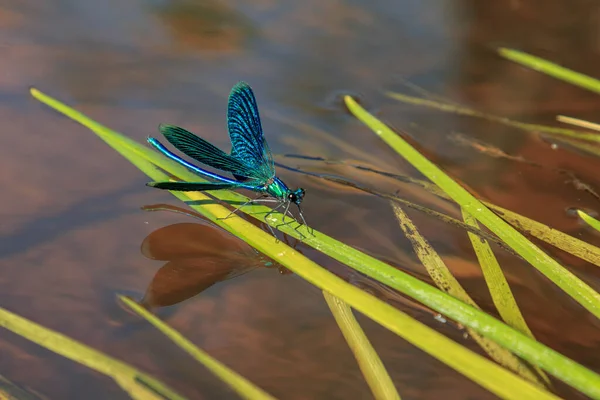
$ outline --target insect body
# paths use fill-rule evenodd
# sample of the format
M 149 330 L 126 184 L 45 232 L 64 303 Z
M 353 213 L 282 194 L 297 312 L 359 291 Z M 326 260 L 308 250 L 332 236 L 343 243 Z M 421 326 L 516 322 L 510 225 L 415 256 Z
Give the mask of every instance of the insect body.
M 281 179 L 276 176 L 272 154 L 264 137 L 255 97 L 249 85 L 244 82 L 240 82 L 232 88 L 229 98 L 227 120 L 232 149 L 230 155 L 203 139 L 182 128 L 161 123 L 159 129 L 169 143 L 183 153 L 201 163 L 233 175 L 233 179 L 207 170 L 185 160 L 171 152 L 155 138 L 148 138 L 148 142 L 164 155 L 200 175 L 211 179 L 216 182 L 151 182 L 146 185 L 157 188 L 178 191 L 206 191 L 224 189 L 246 189 L 259 193 L 259 198 L 253 199 L 237 208 L 231 213 L 252 202 L 277 202 L 277 205 L 269 214 L 280 208 L 285 206 L 284 219 L 292 203 L 297 205 L 303 224 L 307 225 L 300 206 L 306 192 L 301 188 L 292 191 Z

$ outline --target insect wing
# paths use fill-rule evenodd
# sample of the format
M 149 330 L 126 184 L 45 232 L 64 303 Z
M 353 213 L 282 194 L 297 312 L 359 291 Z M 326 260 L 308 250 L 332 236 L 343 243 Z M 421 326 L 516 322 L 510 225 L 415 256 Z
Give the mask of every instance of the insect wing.
M 250 177 L 266 181 L 275 175 L 274 163 L 271 153 L 264 137 L 258 109 L 255 97 L 249 85 L 244 82 L 240 82 L 233 87 L 229 97 L 228 110 L 228 128 L 232 145 L 231 155 L 245 164 L 254 168 L 253 176 Z

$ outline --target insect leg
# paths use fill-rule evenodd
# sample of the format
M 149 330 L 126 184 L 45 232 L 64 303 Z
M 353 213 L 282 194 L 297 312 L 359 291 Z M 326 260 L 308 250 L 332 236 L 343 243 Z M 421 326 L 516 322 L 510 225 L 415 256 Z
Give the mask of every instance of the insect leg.
M 269 229 L 274 237 L 278 240 L 277 237 L 274 232 L 273 228 L 266 222 L 268 218 L 269 215 L 273 213 L 280 208 L 285 204 L 285 202 L 279 201 L 279 204 L 274 208 L 267 213 L 264 218 L 266 224 Z
M 265 215 L 264 219 L 267 220 L 269 216 L 270 215 L 283 206 L 287 202 L 276 200 L 280 202 L 279 203 L 276 207 L 272 209 Z
M 308 232 L 309 231 L 314 237 L 314 229 L 309 226 L 307 224 L 301 208 L 300 205 L 297 205 L 298 207 L 300 217 L 304 226 L 306 226 Z M 295 229 L 299 228 L 299 226 Z
M 230 212 L 226 217 L 218 218 L 219 219 L 227 219 L 232 215 L 236 213 L 243 207 L 249 204 L 259 200 L 260 198 L 264 196 L 265 195 L 261 193 L 260 195 L 253 199 L 251 199 L 239 206 Z
M 292 203 L 288 201 L 286 202 L 285 202 L 287 206 L 284 213 L 283 214 L 282 223 L 276 226 L 276 228 L 283 225 L 287 225 L 292 222 L 284 222 L 285 220 L 285 216 L 289 213 L 292 218 L 293 221 L 295 221 L 295 219 L 289 210 L 291 204 Z M 295 229 L 298 234 L 302 236 L 302 238 L 303 238 L 307 237 L 303 234 L 297 229 L 298 227 L 295 228 Z

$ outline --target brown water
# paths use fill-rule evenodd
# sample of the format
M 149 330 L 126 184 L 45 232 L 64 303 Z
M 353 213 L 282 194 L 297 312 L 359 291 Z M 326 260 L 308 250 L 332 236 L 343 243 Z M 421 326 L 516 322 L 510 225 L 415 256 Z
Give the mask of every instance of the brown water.
M 536 135 L 494 124 L 401 104 L 381 95 L 385 89 L 406 90 L 401 83 L 406 80 L 452 100 L 491 113 L 536 123 L 553 123 L 556 113 L 599 121 L 600 98 L 503 60 L 493 53 L 496 46 L 519 48 L 595 76 L 600 59 L 597 3 L 592 1 L 376 1 L 161 1 L 21 0 L 0 2 L 0 148 L 3 219 L 0 229 L 0 305 L 150 372 L 192 399 L 236 399 L 235 395 L 153 329 L 123 311 L 115 302 L 115 293 L 128 293 L 140 299 L 162 262 L 149 260 L 139 252 L 143 239 L 156 229 L 190 219 L 170 213 L 146 213 L 139 209 L 145 204 L 177 202 L 167 193 L 145 187 L 145 177 L 85 129 L 52 112 L 27 95 L 31 84 L 139 141 L 156 134 L 160 121 L 181 125 L 226 149 L 229 141 L 225 129 L 226 96 L 233 83 L 243 79 L 253 86 L 261 109 L 265 131 L 274 153 L 297 153 L 365 162 L 384 170 L 419 176 L 339 105 L 339 93 L 358 93 L 367 107 L 398 129 L 404 129 L 427 156 L 484 198 L 598 245 L 600 239 L 565 211 L 572 206 L 598 211 L 600 202 L 588 193 L 577 190 L 556 172 L 482 154 L 448 139 L 456 131 L 549 167 L 569 169 L 588 184 L 599 188 L 598 159 L 565 149 L 554 150 Z M 210 287 L 200 295 L 166 310 L 160 315 L 192 341 L 275 396 L 285 399 L 370 399 L 370 393 L 319 291 L 296 277 L 265 268 Z M 287 171 L 279 171 L 285 182 L 308 189 L 304 209 L 309 222 L 317 229 L 383 258 L 418 276 L 424 276 L 386 201 Z M 530 327 L 540 341 L 599 372 L 600 324 L 530 266 L 501 251 L 497 252 Z M 0 330 L 0 374 L 55 399 L 97 399 L 128 398 L 110 380 Z M 405 399 L 493 399 L 493 395 L 372 322 L 360 318 Z M 411 210 L 412 217 L 480 305 L 490 312 L 493 308 L 464 232 Z M 400 188 L 404 197 L 443 211 L 448 206 L 417 188 L 393 184 L 347 169 L 344 175 L 392 192 Z M 593 287 L 600 289 L 600 275 L 595 267 L 544 246 Z M 415 316 L 478 352 L 477 347 L 452 325 L 442 325 L 417 307 L 401 306 Z M 334 271 L 349 276 L 341 267 L 299 244 L 299 249 Z M 329 172 L 331 167 L 285 160 L 289 164 Z M 560 395 L 575 399 L 584 397 L 558 384 Z

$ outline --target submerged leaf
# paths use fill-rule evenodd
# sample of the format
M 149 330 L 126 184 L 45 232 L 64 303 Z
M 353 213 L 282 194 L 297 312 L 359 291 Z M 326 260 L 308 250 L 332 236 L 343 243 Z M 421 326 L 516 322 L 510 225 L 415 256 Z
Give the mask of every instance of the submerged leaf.
M 119 298 L 124 304 L 153 325 L 169 338 L 179 347 L 203 365 L 225 383 L 242 398 L 249 400 L 276 400 L 272 396 L 220 362 L 196 346 L 178 332 L 128 298 L 120 295 Z
M 0 307 L 0 326 L 46 349 L 105 375 L 111 378 L 135 400 L 158 400 L 162 399 L 177 400 L 186 400 L 161 382 L 150 376 L 121 361 L 89 347 L 60 333 L 49 329 Z
M 21 386 L 14 383 L 4 377 L 0 374 L 0 400 L 48 400 L 48 398 L 26 387 Z

